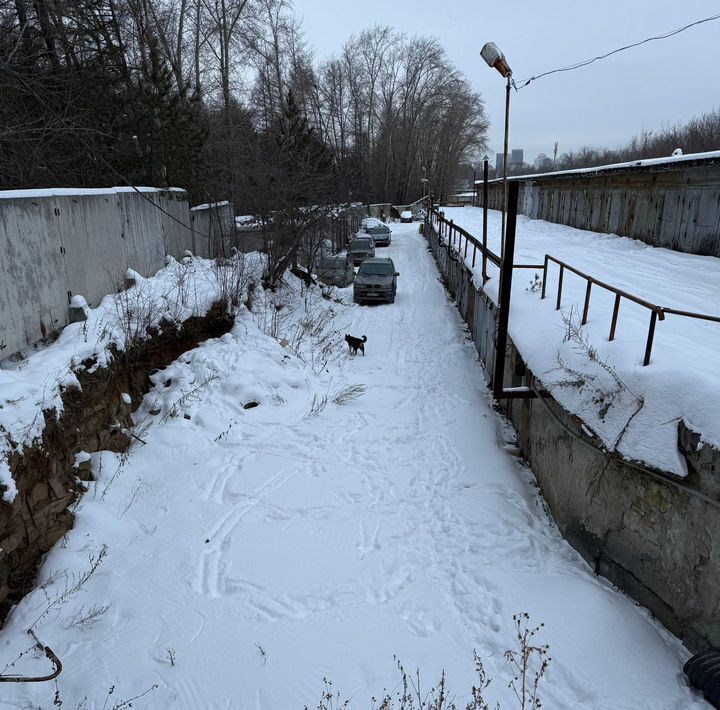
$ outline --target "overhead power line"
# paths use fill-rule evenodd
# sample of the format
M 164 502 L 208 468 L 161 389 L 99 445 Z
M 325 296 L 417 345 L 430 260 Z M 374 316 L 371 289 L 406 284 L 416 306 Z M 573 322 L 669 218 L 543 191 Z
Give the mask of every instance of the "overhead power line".
M 712 16 L 704 18 L 660 35 L 650 37 L 634 43 L 613 50 L 604 54 L 577 63 L 566 67 L 550 70 L 523 80 L 517 83 L 513 82 L 514 87 L 517 90 L 525 87 L 533 81 L 552 74 L 571 71 L 588 65 L 623 51 L 654 41 L 665 39 L 680 33 L 695 26 L 708 22 L 720 19 L 720 13 Z

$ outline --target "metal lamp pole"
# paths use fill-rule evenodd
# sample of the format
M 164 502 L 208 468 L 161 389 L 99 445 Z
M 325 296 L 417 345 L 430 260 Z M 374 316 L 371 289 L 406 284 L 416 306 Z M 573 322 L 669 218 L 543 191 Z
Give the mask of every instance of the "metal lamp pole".
M 500 255 L 502 260 L 504 254 L 505 232 L 505 226 L 508 190 L 507 183 L 508 151 L 509 120 L 510 98 L 511 82 L 512 72 L 503 54 L 494 43 L 488 42 L 483 47 L 480 53 L 482 57 L 489 66 L 496 69 L 503 77 L 507 79 L 506 88 L 505 114 L 503 166 L 503 190 L 501 232 L 501 246 Z
M 511 74 L 507 75 L 506 91 L 505 114 L 504 143 L 503 178 L 503 199 L 501 221 L 501 260 L 504 256 L 506 216 L 508 200 L 508 185 L 507 181 L 508 163 L 508 145 L 509 123 L 510 96 L 511 86 Z

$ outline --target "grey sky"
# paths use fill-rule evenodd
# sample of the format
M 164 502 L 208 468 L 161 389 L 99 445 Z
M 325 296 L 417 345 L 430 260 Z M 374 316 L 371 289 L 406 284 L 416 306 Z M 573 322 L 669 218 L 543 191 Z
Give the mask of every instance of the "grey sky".
M 494 41 L 507 57 L 516 80 L 580 61 L 720 12 L 720 0 L 526 0 L 443 2 L 436 0 L 295 0 L 295 6 L 317 60 L 335 54 L 350 35 L 374 24 L 387 24 L 411 34 L 423 34 L 438 37 L 449 56 L 484 97 L 491 124 L 489 138 L 491 154 L 502 149 L 504 83 L 499 74 L 485 65 L 478 53 L 485 41 Z M 552 156 L 554 142 L 558 140 L 560 153 L 586 145 L 617 147 L 644 129 L 656 130 L 667 124 L 686 121 L 694 115 L 720 107 L 720 19 L 690 29 L 673 37 L 629 50 L 576 71 L 546 77 L 511 95 L 510 148 L 524 148 L 526 162 L 532 162 L 540 151 Z

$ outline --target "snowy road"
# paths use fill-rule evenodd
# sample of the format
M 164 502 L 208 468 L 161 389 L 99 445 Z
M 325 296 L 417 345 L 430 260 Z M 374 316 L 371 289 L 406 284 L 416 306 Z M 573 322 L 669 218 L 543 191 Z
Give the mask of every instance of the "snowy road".
M 528 473 L 497 444 L 503 426 L 491 410 L 476 355 L 438 279 L 434 264 L 415 225 L 395 225 L 391 248 L 379 250 L 392 256 L 400 273 L 396 304 L 373 307 L 334 304 L 335 353 L 319 376 L 260 331 L 249 316 L 224 338 L 204 344 L 164 371 L 137 416 L 142 420 L 155 405 L 164 408 L 198 383 L 208 382 L 200 396 L 182 402 L 185 413 L 152 427 L 119 470 L 115 455 L 103 454 L 101 480 L 83 502 L 74 531 L 47 559 L 40 578 L 47 579 L 54 570 L 83 571 L 89 553 L 107 544 L 107 557 L 77 597 L 53 609 L 34 628 L 65 662 L 60 688 L 66 708 L 88 697 L 87 707 L 102 708 L 110 685 L 116 701 L 159 685 L 135 707 L 279 710 L 317 705 L 326 676 L 355 708 L 369 708 L 371 698 L 398 685 L 394 654 L 429 687 L 445 668 L 452 691 L 461 701 L 474 683 L 473 648 L 482 657 L 493 682 L 487 695 L 507 709 L 516 707 L 503 654 L 514 646 L 513 613 L 525 611 L 545 626 L 539 641 L 550 644 L 552 662 L 541 692 L 546 708 L 702 708 L 685 687 L 679 670 L 688 653 L 641 609 L 592 573 L 550 523 Z M 43 608 L 44 594 L 37 590 L 17 608 L 1 638 L 6 658 L 28 645 L 24 632 Z M 52 707 L 50 688 L 4 685 L 0 708 Z M 331 401 L 316 415 L 310 414 L 313 398 L 352 384 L 366 385 L 363 396 L 341 405 Z M 349 357 L 341 339 L 344 332 L 367 336 L 366 356 Z M 71 624 L 74 609 L 109 605 L 96 624 Z M 241 405 L 253 398 L 261 406 L 245 410 Z

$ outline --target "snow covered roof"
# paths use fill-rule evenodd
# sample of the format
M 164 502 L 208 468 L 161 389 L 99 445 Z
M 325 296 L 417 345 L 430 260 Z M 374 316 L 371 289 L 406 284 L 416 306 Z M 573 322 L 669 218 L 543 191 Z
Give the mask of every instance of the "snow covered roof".
M 711 163 L 720 162 L 720 150 L 705 152 L 631 161 L 627 162 L 584 168 L 508 177 L 509 180 L 524 180 L 577 174 L 600 173 L 608 171 L 618 171 L 646 167 L 669 166 L 679 163 L 707 162 Z M 483 180 L 475 180 L 476 185 L 482 184 Z M 496 182 L 502 179 L 497 178 L 488 182 Z
M 107 188 L 44 188 L 36 189 L 4 190 L 0 191 L 0 199 L 27 199 L 68 196 L 85 196 L 106 195 L 131 192 L 158 193 L 163 192 L 186 192 L 183 188 L 176 187 L 164 188 L 141 186 L 129 187 L 131 186 L 118 186 Z

